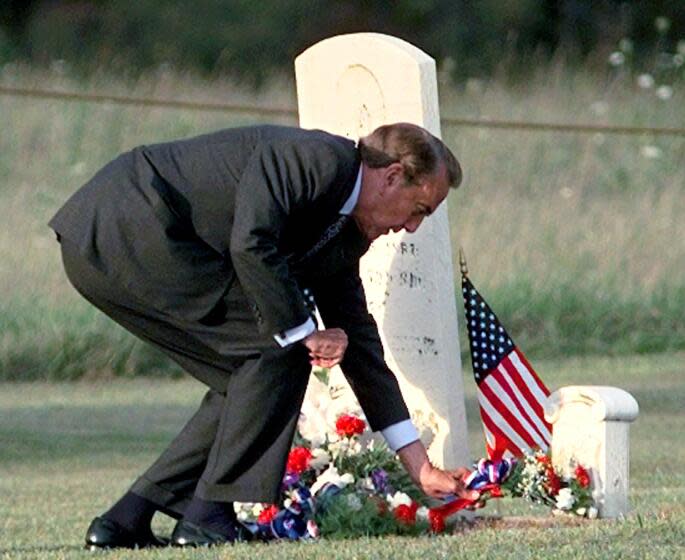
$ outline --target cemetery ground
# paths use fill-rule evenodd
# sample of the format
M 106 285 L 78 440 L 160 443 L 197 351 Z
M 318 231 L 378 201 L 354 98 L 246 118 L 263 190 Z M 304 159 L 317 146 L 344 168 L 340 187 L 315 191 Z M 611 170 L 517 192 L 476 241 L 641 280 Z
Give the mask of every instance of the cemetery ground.
M 509 500 L 501 500 L 501 518 L 460 525 L 455 533 L 440 536 L 368 538 L 310 543 L 253 544 L 197 551 L 170 549 L 143 551 L 116 551 L 96 555 L 108 558 L 463 558 L 669 558 L 681 558 L 685 553 L 685 449 L 681 440 L 685 429 L 683 369 L 685 353 L 607 358 L 573 358 L 535 361 L 537 368 L 552 390 L 567 384 L 605 384 L 619 386 L 633 394 L 640 404 L 640 416 L 631 426 L 631 513 L 626 519 L 593 521 L 552 516 L 545 510 Z M 0 387 L 0 491 L 2 499 L 0 558 L 94 558 L 93 553 L 81 549 L 84 532 L 92 517 L 102 512 L 155 457 L 196 408 L 204 389 L 191 379 L 146 379 L 107 379 L 69 383 L 3 383 Z M 473 381 L 465 380 L 470 449 L 474 457 L 484 453 Z M 169 518 L 155 519 L 156 530 L 168 534 L 173 526 Z M 493 501 L 480 515 L 492 517 L 497 513 Z
M 453 247 L 464 246 L 473 281 L 552 390 L 567 384 L 613 385 L 634 394 L 641 414 L 631 428 L 631 501 L 635 512 L 623 521 L 571 522 L 504 500 L 502 520 L 483 523 L 452 536 L 324 541 L 314 544 L 239 545 L 228 550 L 135 552 L 137 558 L 297 557 L 418 558 L 462 557 L 563 558 L 676 558 L 684 556 L 685 528 L 684 414 L 685 302 L 685 195 L 684 138 L 496 130 L 443 126 L 443 136 L 457 154 L 466 172 L 464 186 L 449 196 Z M 93 558 L 80 548 L 87 523 L 125 489 L 135 475 L 151 461 L 197 405 L 202 389 L 195 381 L 171 379 L 179 372 L 90 308 L 66 282 L 48 220 L 69 195 L 116 154 L 139 144 L 178 138 L 225 127 L 264 122 L 296 125 L 296 116 L 203 112 L 0 96 L 0 197 L 4 221 L 0 233 L 0 502 L 0 558 Z M 639 88 L 630 71 L 612 70 L 604 80 L 558 61 L 541 66 L 527 81 L 516 84 L 472 80 L 457 87 L 441 81 L 441 115 L 529 121 L 664 126 L 685 122 L 682 80 L 672 82 L 672 97 L 661 99 L 654 88 Z M 11 65 L 0 67 L 0 84 L 186 100 L 295 107 L 293 83 L 278 84 L 258 94 L 243 91 L 226 81 L 207 82 L 161 69 L 133 83 L 101 75 L 79 82 L 59 63 L 48 73 Z M 471 452 L 476 458 L 484 449 L 467 358 L 464 369 Z M 103 553 L 106 558 L 131 558 L 132 552 Z M 157 373 L 162 377 L 139 377 L 141 373 Z

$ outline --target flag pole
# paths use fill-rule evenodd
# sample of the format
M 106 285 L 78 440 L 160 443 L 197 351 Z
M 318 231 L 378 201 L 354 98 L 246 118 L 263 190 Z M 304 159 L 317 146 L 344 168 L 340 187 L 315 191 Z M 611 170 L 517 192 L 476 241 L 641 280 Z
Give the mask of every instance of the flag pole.
M 462 247 L 460 247 L 459 250 L 459 258 L 460 270 L 463 277 L 467 277 L 468 275 L 468 270 L 465 255 Z

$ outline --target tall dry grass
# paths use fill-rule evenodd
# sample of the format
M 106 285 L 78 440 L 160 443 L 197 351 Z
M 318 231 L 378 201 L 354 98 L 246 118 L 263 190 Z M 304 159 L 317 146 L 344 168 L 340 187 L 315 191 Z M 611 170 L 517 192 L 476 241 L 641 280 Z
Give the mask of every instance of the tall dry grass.
M 685 139 L 673 137 L 652 138 L 444 127 L 443 134 L 467 171 L 464 186 L 449 197 L 453 247 L 464 246 L 474 280 L 519 343 L 531 354 L 643 352 L 685 348 L 685 279 L 685 224 Z M 112 372 L 125 375 L 149 371 L 169 371 L 170 365 L 155 353 L 144 348 L 83 303 L 63 278 L 57 245 L 45 224 L 64 200 L 106 162 L 128 148 L 231 126 L 275 120 L 256 116 L 0 97 L 0 195 L 3 224 L 0 233 L 0 379 L 69 378 Z M 629 74 L 616 72 L 601 79 L 558 62 L 541 67 L 529 81 L 513 86 L 497 80 L 456 86 L 442 82 L 442 115 L 542 121 L 685 126 L 684 83 L 673 84 L 673 98 L 660 100 L 652 89 L 640 89 Z M 73 81 L 62 65 L 45 74 L 9 64 L 0 70 L 0 84 L 209 101 L 247 102 L 282 107 L 295 107 L 294 85 L 286 80 L 256 94 L 228 82 L 206 82 L 164 70 L 132 83 L 96 74 L 87 83 Z M 281 124 L 296 124 L 285 117 Z

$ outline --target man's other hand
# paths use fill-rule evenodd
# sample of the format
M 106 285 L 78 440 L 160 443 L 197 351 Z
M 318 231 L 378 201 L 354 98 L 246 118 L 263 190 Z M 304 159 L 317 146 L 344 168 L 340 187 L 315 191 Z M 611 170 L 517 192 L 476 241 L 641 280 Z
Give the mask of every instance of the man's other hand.
M 443 470 L 433 466 L 430 462 L 424 445 L 418 440 L 398 450 L 398 455 L 403 465 L 412 479 L 426 495 L 435 498 L 446 498 L 452 495 L 471 500 L 477 500 L 480 492 L 469 490 L 465 487 L 464 478 L 469 472 L 467 468 L 461 467 L 451 471 Z
M 314 332 L 305 338 L 302 341 L 309 351 L 310 359 L 310 363 L 314 366 L 329 368 L 339 364 L 342 360 L 348 344 L 348 339 L 346 334 L 341 328 L 333 328 Z

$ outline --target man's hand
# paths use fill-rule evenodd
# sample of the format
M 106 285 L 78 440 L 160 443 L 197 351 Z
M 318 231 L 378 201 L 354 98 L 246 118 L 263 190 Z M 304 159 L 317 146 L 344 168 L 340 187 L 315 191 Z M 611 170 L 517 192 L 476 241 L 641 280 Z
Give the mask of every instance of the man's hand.
M 421 441 L 418 440 L 398 450 L 398 454 L 403 465 L 412 479 L 426 495 L 436 498 L 444 498 L 451 495 L 475 501 L 479 496 L 478 491 L 467 490 L 463 482 L 464 476 L 470 471 L 462 466 L 449 472 L 435 467 L 429 461 L 426 450 Z
M 310 363 L 314 366 L 329 368 L 339 364 L 342 360 L 348 344 L 348 339 L 346 334 L 341 328 L 333 328 L 314 332 L 302 340 L 303 344 L 308 348 L 310 357 Z

